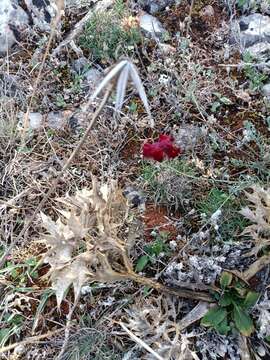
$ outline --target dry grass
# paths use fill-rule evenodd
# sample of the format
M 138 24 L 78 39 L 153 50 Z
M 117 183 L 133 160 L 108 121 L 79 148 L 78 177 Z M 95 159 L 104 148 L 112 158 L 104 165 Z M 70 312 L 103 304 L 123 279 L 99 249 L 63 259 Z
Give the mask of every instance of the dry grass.
M 223 43 L 216 40 L 220 34 L 226 38 L 227 28 L 220 32 L 222 21 L 228 21 L 227 15 L 216 4 L 212 4 L 218 15 L 213 24 L 206 23 L 200 14 L 200 4 L 194 4 L 189 29 L 183 28 L 183 16 L 189 16 L 189 8 L 174 7 L 160 14 L 160 19 L 172 34 L 165 42 L 171 46 L 166 48 L 147 38 L 134 51 L 133 56 L 147 94 L 133 75 L 141 100 L 132 87 L 118 93 L 118 97 L 109 96 L 96 113 L 101 100 L 91 98 L 82 85 L 84 78 L 74 78 L 73 63 L 77 56 L 70 45 L 51 58 L 50 49 L 58 46 L 66 35 L 51 36 L 46 44 L 33 44 L 33 38 L 23 44 L 24 54 L 17 52 L 1 60 L 1 72 L 17 78 L 18 87 L 14 88 L 7 77 L 0 78 L 4 89 L 0 103 L 0 256 L 6 255 L 0 270 L 0 347 L 4 359 L 103 359 L 119 359 L 128 353 L 130 358 L 151 359 L 155 358 L 178 359 L 179 352 L 190 358 L 214 359 L 213 351 L 225 351 L 224 356 L 232 360 L 238 345 L 235 336 L 229 335 L 226 345 L 222 336 L 200 327 L 197 315 L 195 322 L 188 322 L 188 316 L 197 310 L 195 300 L 210 300 L 208 290 L 217 290 L 218 278 L 223 268 L 242 278 L 246 274 L 251 287 L 261 294 L 262 299 L 252 314 L 255 321 L 268 313 L 265 303 L 269 293 L 267 286 L 269 255 L 269 242 L 261 221 L 267 223 L 265 198 L 245 198 L 243 191 L 256 182 L 259 195 L 269 190 L 268 163 L 264 160 L 269 145 L 265 106 L 258 95 L 249 95 L 249 106 L 241 95 L 246 89 L 244 74 L 236 71 L 226 72 L 222 55 Z M 183 153 L 176 163 L 170 162 L 159 164 L 142 161 L 140 149 L 147 138 L 155 139 L 161 132 L 173 134 Z M 251 222 L 242 235 L 239 230 L 233 241 L 225 242 L 222 230 L 226 221 L 229 228 L 236 225 L 226 211 L 231 199 L 240 198 L 246 208 L 243 213 Z M 144 214 L 137 208 L 130 209 L 122 192 L 127 185 L 144 190 L 147 201 Z M 127 88 L 127 72 L 113 75 L 99 64 L 93 64 L 108 74 L 101 86 L 108 84 L 107 79 L 118 81 L 118 90 Z M 43 126 L 35 130 L 29 128 L 28 117 L 30 111 L 39 111 L 44 118 Z M 63 125 L 58 129 L 50 127 L 47 114 L 57 110 L 63 117 Z M 118 179 L 117 196 L 125 211 L 117 219 L 111 184 Z M 246 119 L 255 125 L 257 133 L 248 143 L 243 140 Z M 65 32 L 69 32 L 69 24 L 82 19 L 74 9 L 64 15 Z M 159 250 L 159 231 L 166 222 L 171 232 L 164 237 L 166 254 Z M 210 202 L 213 189 L 228 196 L 217 206 Z M 266 341 L 250 337 L 247 342 L 249 349 L 255 349 L 258 341 L 268 351 Z M 148 262 L 139 275 L 133 270 L 144 255 Z M 51 234 L 44 244 L 38 241 L 43 237 L 42 218 Z M 154 202 L 162 206 L 163 221 L 155 212 Z M 209 31 L 203 40 L 198 30 L 199 23 Z M 60 108 L 55 101 L 59 94 L 64 100 Z M 149 129 L 150 108 L 155 126 Z M 86 130 L 94 116 L 95 127 Z M 20 112 L 27 114 L 19 125 Z M 92 184 L 93 173 L 98 180 L 98 185 Z M 82 190 L 87 195 L 78 203 Z M 106 188 L 109 192 L 110 201 L 106 201 Z M 68 246 L 68 258 L 62 258 Z M 261 336 L 259 325 L 256 336 Z M 32 55 L 39 65 L 33 64 Z M 116 104 L 118 116 L 113 112 Z

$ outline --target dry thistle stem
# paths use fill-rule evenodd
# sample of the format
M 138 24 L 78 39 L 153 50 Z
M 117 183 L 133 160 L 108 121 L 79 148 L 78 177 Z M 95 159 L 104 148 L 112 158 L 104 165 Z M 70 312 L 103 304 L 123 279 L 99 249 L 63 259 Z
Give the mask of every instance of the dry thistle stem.
M 270 187 L 266 190 L 259 186 L 255 185 L 251 187 L 252 193 L 246 192 L 246 196 L 250 203 L 250 207 L 246 207 L 241 210 L 240 213 L 254 224 L 246 227 L 242 234 L 245 235 L 249 235 L 253 238 L 255 245 L 251 252 L 247 255 L 257 255 L 260 250 L 265 246 L 269 246 L 270 242 Z
M 89 106 L 89 102 L 92 103 L 102 91 L 110 84 L 116 80 L 116 92 L 115 111 L 121 111 L 124 101 L 127 86 L 129 79 L 131 79 L 136 90 L 137 90 L 140 97 L 143 103 L 150 120 L 150 127 L 154 127 L 154 121 L 152 117 L 146 94 L 136 66 L 129 60 L 123 60 L 111 68 L 94 93 L 90 98 L 89 101 L 86 105 L 87 109 Z

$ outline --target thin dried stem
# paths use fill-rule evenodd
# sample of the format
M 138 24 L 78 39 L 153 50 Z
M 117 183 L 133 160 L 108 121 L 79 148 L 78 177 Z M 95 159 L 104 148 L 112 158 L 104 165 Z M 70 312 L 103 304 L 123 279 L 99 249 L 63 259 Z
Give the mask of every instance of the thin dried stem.
M 62 345 L 61 350 L 56 359 L 57 360 L 61 360 L 61 358 L 63 355 L 66 349 L 68 343 L 70 332 L 72 317 L 73 314 L 77 306 L 79 299 L 79 295 L 75 300 L 75 301 L 69 312 L 68 316 L 67 317 L 67 321 L 65 329 L 65 336 L 64 341 Z
M 48 332 L 47 333 L 31 337 L 28 338 L 20 342 L 14 343 L 0 348 L 0 354 L 3 353 L 7 352 L 14 349 L 18 346 L 22 346 L 27 345 L 33 343 L 37 343 L 41 340 L 52 337 L 54 335 L 58 333 L 63 331 L 63 329 L 62 328 L 57 330 Z
M 131 339 L 141 346 L 154 356 L 157 360 L 164 360 L 160 355 L 156 353 L 153 349 L 142 340 L 139 338 L 132 332 L 121 322 L 119 323 L 125 332 L 129 335 Z
M 88 127 L 80 141 L 61 170 L 48 191 L 43 197 L 39 204 L 30 218 L 26 223 L 16 239 L 9 247 L 1 258 L 0 261 L 0 269 L 5 262 L 7 257 L 10 252 L 19 241 L 23 238 L 33 222 L 36 216 L 40 211 L 43 207 L 47 201 L 54 192 L 59 182 L 63 176 L 65 172 L 69 167 L 72 163 L 74 159 L 81 149 L 88 136 L 101 112 L 105 105 L 110 95 L 113 86 L 109 86 L 98 108 L 93 115 L 92 119 L 88 126 Z
M 159 291 L 172 295 L 179 297 L 191 299 L 195 300 L 199 300 L 207 302 L 214 302 L 214 301 L 211 297 L 211 296 L 206 293 L 202 292 L 183 289 L 177 289 L 168 287 L 160 283 L 148 278 L 144 277 L 141 276 L 135 273 L 129 273 L 126 277 L 136 282 L 144 285 L 149 286 Z

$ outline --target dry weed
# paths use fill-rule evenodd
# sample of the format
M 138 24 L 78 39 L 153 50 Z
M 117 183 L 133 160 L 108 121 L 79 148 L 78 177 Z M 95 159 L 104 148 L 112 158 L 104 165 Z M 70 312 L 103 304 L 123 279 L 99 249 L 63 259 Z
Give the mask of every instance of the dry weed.
M 251 187 L 253 193 L 246 193 L 247 198 L 251 204 L 240 211 L 241 214 L 253 223 L 253 224 L 246 227 L 242 234 L 245 235 L 250 235 L 254 241 L 254 247 L 248 255 L 257 255 L 265 247 L 270 245 L 270 188 L 265 189 L 257 185 Z

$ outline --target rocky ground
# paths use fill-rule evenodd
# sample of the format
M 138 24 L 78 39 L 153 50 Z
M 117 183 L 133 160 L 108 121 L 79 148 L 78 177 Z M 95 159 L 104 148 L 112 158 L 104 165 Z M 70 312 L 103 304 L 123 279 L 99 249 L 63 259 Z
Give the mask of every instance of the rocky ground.
M 0 359 L 182 359 L 270 359 L 269 247 L 270 243 L 270 6 L 269 0 L 91 0 L 1 0 L 0 5 L 0 230 Z

